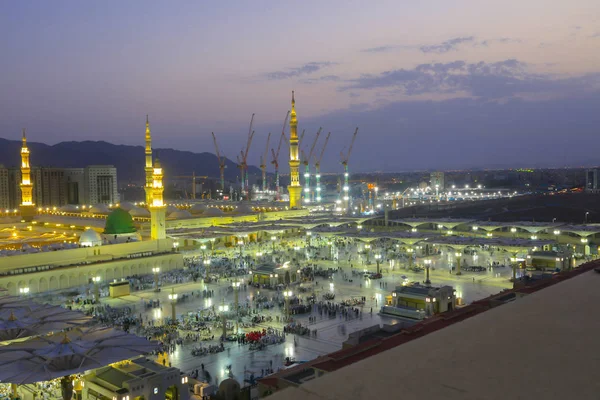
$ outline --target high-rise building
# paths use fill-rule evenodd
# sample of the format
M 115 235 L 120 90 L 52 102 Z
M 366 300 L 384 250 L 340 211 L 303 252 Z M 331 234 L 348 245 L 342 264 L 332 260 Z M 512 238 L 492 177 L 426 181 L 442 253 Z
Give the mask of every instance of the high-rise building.
M 0 165 L 0 213 L 5 210 L 10 208 L 10 204 L 9 200 L 10 196 L 9 185 L 9 170 L 2 165 Z
M 599 191 L 598 182 L 598 169 L 587 169 L 586 172 L 586 176 L 585 189 L 587 192 L 596 193 Z
M 67 198 L 67 204 L 83 204 L 85 197 L 85 168 L 66 168 L 65 171 L 65 175 Z
M 431 186 L 432 190 L 434 190 L 443 191 L 445 187 L 445 177 L 444 172 L 431 172 L 430 177 Z
M 290 184 L 288 188 L 290 204 L 290 209 L 301 208 L 301 195 L 302 187 L 300 186 L 299 173 L 299 166 L 300 164 L 298 146 L 299 139 L 297 133 L 297 117 L 295 107 L 295 102 L 294 93 L 292 90 L 292 106 L 290 114 L 290 158 L 289 162 L 290 172 Z
M 147 206 L 152 204 L 153 182 L 153 167 L 152 156 L 151 133 L 149 123 L 148 114 L 146 117 L 145 145 L 145 188 L 146 202 Z
M 117 171 L 114 166 L 106 165 L 98 165 L 94 166 L 87 166 L 84 170 L 84 179 L 85 187 L 84 191 L 86 204 L 113 204 L 119 202 L 119 197 L 117 185 Z

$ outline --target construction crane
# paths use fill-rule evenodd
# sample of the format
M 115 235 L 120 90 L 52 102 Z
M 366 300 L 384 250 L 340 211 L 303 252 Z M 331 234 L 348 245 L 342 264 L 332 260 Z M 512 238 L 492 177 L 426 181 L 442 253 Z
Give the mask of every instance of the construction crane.
M 248 172 L 248 167 L 247 160 L 248 154 L 252 141 L 255 132 L 253 130 L 249 136 L 245 150 L 241 152 L 242 170 L 243 168 L 242 175 L 242 180 L 246 179 L 243 183 L 244 194 L 246 195 L 247 200 L 250 200 L 250 192 Z
M 247 157 L 254 133 L 252 130 L 255 114 L 253 113 L 251 118 L 247 140 L 246 148 L 240 151 L 241 158 L 238 157 L 238 167 L 240 170 L 241 192 L 242 196 L 246 194 L 246 188 L 248 184 L 247 173 Z
M 285 129 L 290 115 L 290 111 L 288 111 L 284 120 L 282 129 L 276 153 L 273 148 L 271 150 L 273 158 L 271 162 L 274 166 L 275 170 L 275 176 L 276 196 L 276 200 L 280 200 L 279 174 L 278 169 L 279 163 L 278 165 L 278 160 L 281 148 L 282 142 L 286 139 L 285 134 Z
M 307 158 L 303 150 L 302 155 L 303 161 L 302 161 L 305 167 L 304 180 L 305 185 L 304 190 L 304 202 L 309 204 L 311 200 L 310 185 L 310 180 L 309 161 L 311 158 L 315 148 L 317 142 L 322 130 L 322 127 L 320 127 L 316 134 L 316 135 Z
M 174 176 L 169 179 L 174 180 L 187 180 L 191 178 L 192 184 L 192 188 L 191 199 L 196 199 L 196 181 L 198 178 L 201 179 L 206 179 L 209 177 L 207 176 L 197 176 L 195 175 L 195 171 L 193 171 L 192 175 L 180 176 Z M 184 189 L 186 192 L 187 193 L 187 189 Z
M 269 131 L 268 137 L 266 142 L 266 146 L 264 154 L 260 156 L 260 167 L 262 171 L 262 187 L 263 193 L 267 191 L 266 170 L 267 165 L 266 164 L 266 160 L 268 152 L 271 134 Z
M 221 189 L 223 194 L 225 193 L 224 170 L 226 168 L 225 161 L 225 157 L 221 156 L 217 142 L 214 132 L 212 132 L 213 139 L 216 152 L 216 154 L 219 164 Z
M 340 154 L 341 158 L 341 163 L 344 167 L 344 184 L 343 189 L 344 195 L 343 197 L 345 210 L 349 212 L 349 202 L 350 198 L 349 193 L 349 179 L 348 164 L 349 160 L 358 131 L 358 126 L 354 132 L 348 152 L 344 155 L 343 150 Z
M 315 165 L 315 174 L 316 184 L 315 188 L 316 194 L 316 202 L 319 203 L 322 199 L 321 194 L 320 177 L 321 179 L 320 170 L 320 165 L 324 152 L 329 140 L 331 133 L 330 131 L 327 135 L 319 156 L 316 160 Z

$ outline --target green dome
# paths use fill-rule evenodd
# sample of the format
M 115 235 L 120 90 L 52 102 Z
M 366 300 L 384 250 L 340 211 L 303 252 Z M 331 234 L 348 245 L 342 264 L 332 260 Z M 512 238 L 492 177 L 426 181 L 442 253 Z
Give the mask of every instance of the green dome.
M 132 216 L 126 211 L 120 208 L 117 208 L 109 214 L 106 220 L 106 226 L 105 224 L 104 234 L 124 234 L 137 232 L 133 224 Z

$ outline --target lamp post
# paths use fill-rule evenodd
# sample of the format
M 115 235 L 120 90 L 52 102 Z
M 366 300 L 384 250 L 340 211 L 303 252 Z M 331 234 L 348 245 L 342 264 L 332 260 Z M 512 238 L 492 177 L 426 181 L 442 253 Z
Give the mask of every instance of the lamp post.
M 211 244 L 211 257 L 214 257 L 214 245 L 216 240 L 215 238 L 211 238 L 210 240 Z
M 221 312 L 222 324 L 223 324 L 222 331 L 222 336 L 224 340 L 226 337 L 226 324 L 227 320 L 226 318 L 226 314 L 229 310 L 229 306 L 224 304 L 224 300 L 223 299 L 223 304 L 218 307 L 220 314 Z
M 455 254 L 457 266 L 456 273 L 456 275 L 460 275 L 462 274 L 461 269 L 461 262 L 460 264 L 461 253 L 457 252 Z
M 513 238 L 517 236 L 516 235 L 517 229 L 513 227 L 513 228 L 510 229 L 511 233 L 513 234 Z
M 93 277 L 92 280 L 94 284 L 94 295 L 96 302 L 100 302 L 99 283 L 101 281 L 101 277 L 99 276 L 95 276 L 97 277 Z
M 271 236 L 272 246 L 272 251 L 274 255 L 275 252 L 275 243 L 277 239 L 277 237 L 275 236 Z
M 431 284 L 430 279 L 430 268 L 432 261 L 431 259 L 425 259 L 424 262 L 425 266 L 426 276 L 425 282 L 427 285 Z
M 158 292 L 159 290 L 159 276 L 160 268 L 158 267 L 154 267 L 153 266 L 152 271 L 154 275 L 154 278 L 155 292 Z
M 243 240 L 239 239 L 237 243 L 239 247 L 240 251 L 240 259 L 242 259 L 243 255 L 243 249 L 242 251 L 244 243 Z
M 206 278 L 209 278 L 209 274 L 210 266 L 211 263 L 210 259 L 205 259 L 203 262 L 203 263 L 205 266 L 205 272 Z
M 27 296 L 27 294 L 28 294 L 30 290 L 29 287 L 25 287 L 23 288 L 19 288 L 19 293 L 23 296 Z
M 168 295 L 168 297 L 171 303 L 172 318 L 173 324 L 175 324 L 177 319 L 176 316 L 176 305 L 178 296 L 175 292 L 174 294 L 174 288 L 172 288 L 172 290 L 171 294 Z
M 585 218 L 584 223 L 587 224 L 588 220 L 588 218 L 589 212 L 586 212 L 585 214 Z
M 239 292 L 240 282 L 234 282 L 233 281 L 232 286 L 234 290 L 234 303 L 235 311 L 236 325 L 236 329 L 235 333 L 237 336 L 239 329 Z
M 375 257 L 377 268 L 377 273 L 379 276 L 380 272 L 380 261 L 382 257 L 381 254 L 376 254 Z
M 307 231 L 306 234 L 306 238 L 307 246 L 311 247 L 310 246 L 310 238 L 311 240 L 312 233 L 311 231 Z
M 414 250 L 412 248 L 408 248 L 407 251 L 408 256 L 409 260 L 409 268 L 412 268 L 413 263 L 413 259 L 412 254 Z
M 202 256 L 204 260 L 205 257 L 205 251 L 207 247 L 206 248 L 206 244 L 205 246 L 204 244 L 200 246 L 201 252 L 202 250 Z
M 369 255 L 371 247 L 371 245 L 370 244 L 366 244 L 364 247 L 366 252 L 366 263 L 369 264 Z
M 291 291 L 284 291 L 283 293 L 285 301 L 285 312 L 286 320 L 289 320 L 290 311 L 289 308 L 289 301 L 292 296 L 293 296 L 293 292 Z

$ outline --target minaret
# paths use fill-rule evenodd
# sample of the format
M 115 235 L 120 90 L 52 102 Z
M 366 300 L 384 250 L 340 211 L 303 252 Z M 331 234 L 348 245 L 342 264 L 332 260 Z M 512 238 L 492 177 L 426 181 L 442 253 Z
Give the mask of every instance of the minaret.
M 299 208 L 301 207 L 301 195 L 302 187 L 300 186 L 299 173 L 299 166 L 300 164 L 298 148 L 297 121 L 295 106 L 294 92 L 292 90 L 292 106 L 290 114 L 290 159 L 289 163 L 290 169 L 290 184 L 288 188 L 290 203 L 290 209 Z
M 152 199 L 153 185 L 153 168 L 152 155 L 151 134 L 148 116 L 147 114 L 146 119 L 145 144 L 145 183 L 146 205 L 149 206 L 153 203 Z
M 21 182 L 20 186 L 21 192 L 21 206 L 20 204 L 21 219 L 27 222 L 32 221 L 35 211 L 32 195 L 33 187 L 31 180 L 31 173 L 29 157 L 30 155 L 29 150 L 27 146 L 25 129 L 23 129 L 22 134 L 21 162 Z
M 166 215 L 166 207 L 163 201 L 163 193 L 164 189 L 163 184 L 163 172 L 159 160 L 157 159 L 152 170 L 152 177 L 150 194 L 153 201 L 149 205 L 151 216 L 151 239 L 155 240 L 160 239 L 166 239 L 166 229 L 165 225 Z

